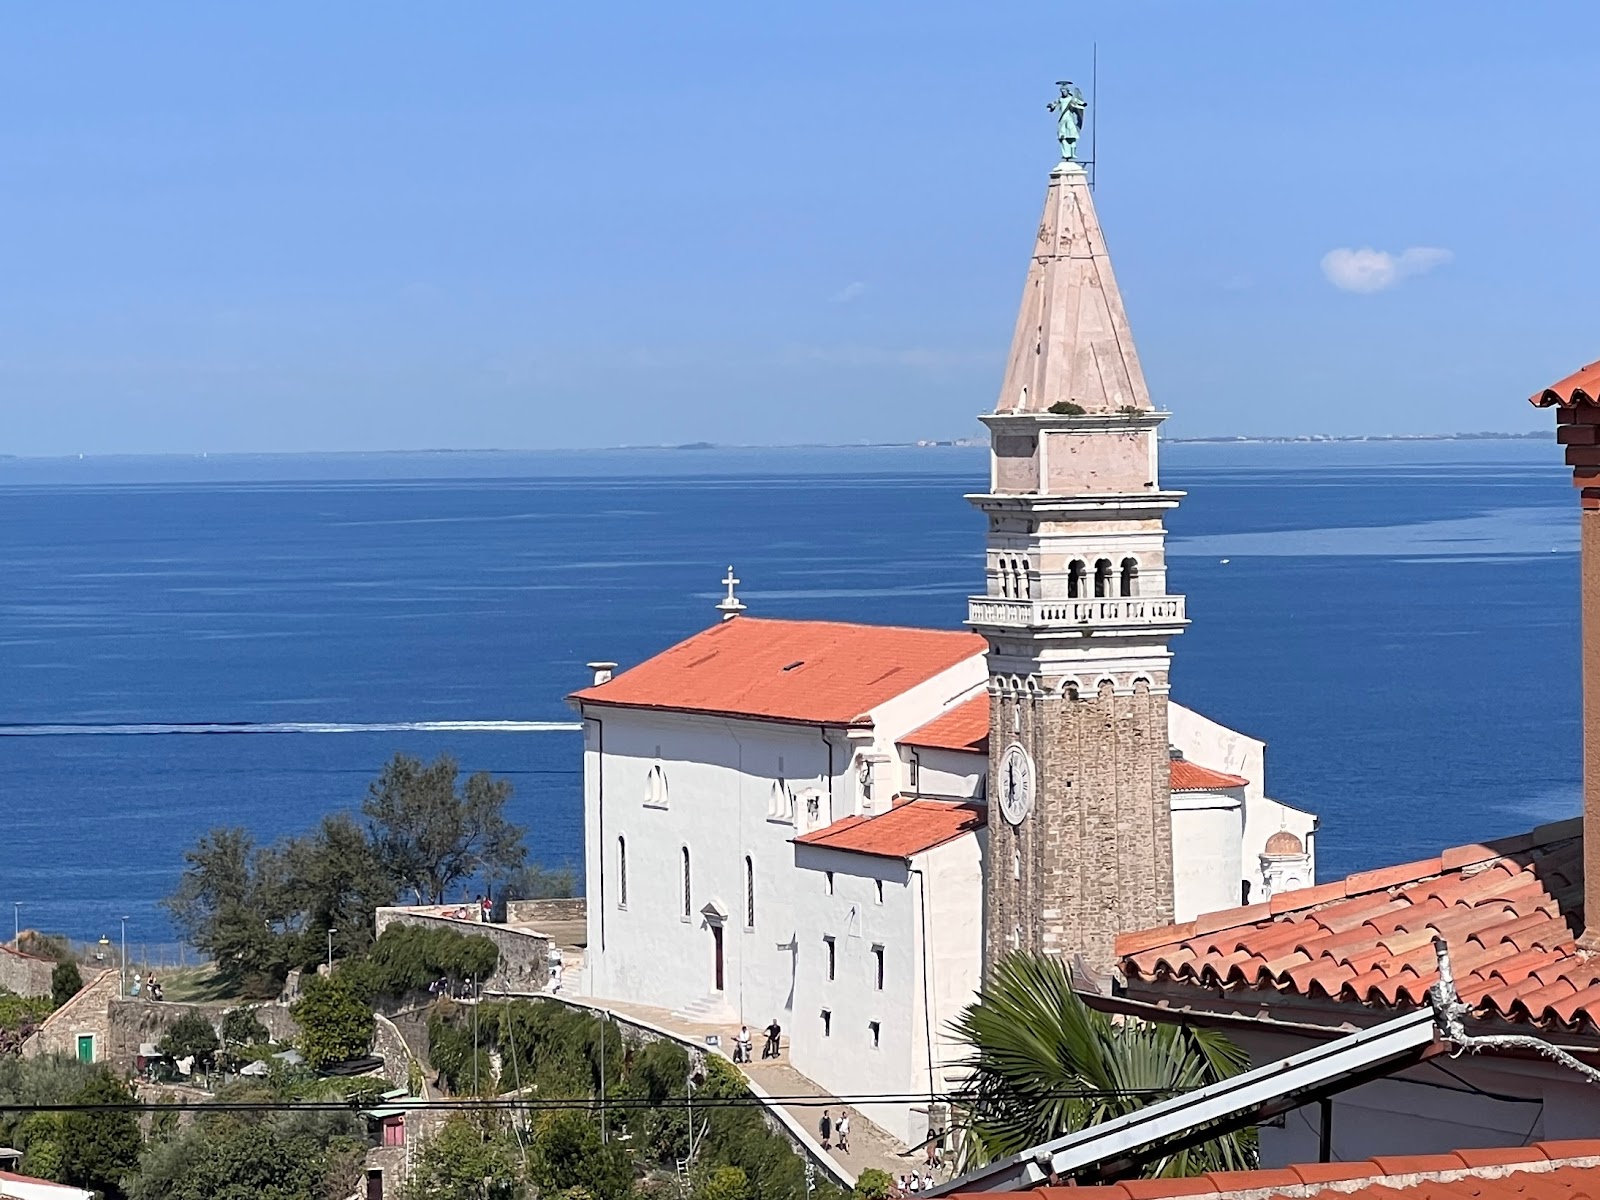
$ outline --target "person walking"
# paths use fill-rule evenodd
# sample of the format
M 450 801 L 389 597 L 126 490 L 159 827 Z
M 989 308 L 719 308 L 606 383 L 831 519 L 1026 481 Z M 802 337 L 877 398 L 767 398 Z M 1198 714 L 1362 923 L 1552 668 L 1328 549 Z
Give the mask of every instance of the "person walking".
M 838 1150 L 842 1153 L 849 1153 L 849 1147 L 848 1143 L 850 1124 L 848 1112 L 841 1114 L 836 1125 L 836 1138 Z
M 781 1027 L 775 1017 L 766 1029 L 766 1040 L 763 1050 L 763 1059 L 776 1058 L 780 1057 L 780 1049 Z
M 823 1151 L 829 1151 L 832 1147 L 833 1122 L 829 1110 L 824 1109 L 819 1124 L 819 1129 Z

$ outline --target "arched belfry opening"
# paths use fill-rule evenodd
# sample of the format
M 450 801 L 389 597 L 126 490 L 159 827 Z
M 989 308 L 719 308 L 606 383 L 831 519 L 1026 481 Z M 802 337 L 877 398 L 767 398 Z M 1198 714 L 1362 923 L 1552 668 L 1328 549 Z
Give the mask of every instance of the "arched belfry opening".
M 1122 559 L 1120 570 L 1120 595 L 1124 597 L 1131 597 L 1138 594 L 1138 563 L 1133 557 Z
M 1069 599 L 1080 599 L 1086 597 L 1086 566 L 1082 560 L 1073 560 L 1069 565 L 1067 585 Z
M 1113 595 L 1113 570 L 1112 563 L 1107 558 L 1096 561 L 1094 583 L 1094 597 L 1099 598 L 1106 598 Z

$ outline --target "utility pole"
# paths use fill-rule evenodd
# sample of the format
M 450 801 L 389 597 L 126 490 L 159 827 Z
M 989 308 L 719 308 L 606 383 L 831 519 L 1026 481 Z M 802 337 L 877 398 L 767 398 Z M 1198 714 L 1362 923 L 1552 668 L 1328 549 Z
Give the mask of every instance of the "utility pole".
M 607 1144 L 608 1138 L 606 1116 L 606 1097 L 605 1093 L 606 1073 L 605 1040 L 607 1017 L 603 1012 L 600 1018 L 601 1027 L 600 1032 L 599 1092 L 601 1127 L 600 1133 L 602 1145 Z
M 121 947 L 119 968 L 120 972 L 120 989 L 119 996 L 126 997 L 127 993 L 126 968 L 126 927 L 128 916 L 124 914 L 121 918 Z
M 477 994 L 476 975 L 470 977 L 473 998 L 473 1092 L 475 1096 L 479 1094 L 479 1071 L 478 1062 L 479 1058 L 478 1007 L 476 1000 Z
M 330 927 L 327 932 L 327 968 L 330 978 L 332 970 L 333 938 L 334 933 L 337 932 L 336 928 Z
M 14 901 L 14 937 L 13 944 L 14 948 L 20 951 L 20 907 L 23 902 L 19 901 Z

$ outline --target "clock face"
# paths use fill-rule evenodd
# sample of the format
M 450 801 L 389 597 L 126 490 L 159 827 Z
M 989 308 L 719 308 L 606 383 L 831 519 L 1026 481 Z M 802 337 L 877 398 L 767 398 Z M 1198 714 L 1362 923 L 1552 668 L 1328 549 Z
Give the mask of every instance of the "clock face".
M 1033 805 L 1035 780 L 1033 760 L 1019 743 L 1012 743 L 1001 756 L 997 786 L 1001 811 L 1006 820 L 1014 825 L 1020 824 L 1030 813 Z

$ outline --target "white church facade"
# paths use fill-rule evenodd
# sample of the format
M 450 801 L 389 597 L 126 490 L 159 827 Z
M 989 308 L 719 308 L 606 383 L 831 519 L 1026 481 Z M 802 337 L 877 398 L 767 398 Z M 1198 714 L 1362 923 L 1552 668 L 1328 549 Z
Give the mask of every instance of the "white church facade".
M 944 1094 L 957 1079 L 947 1025 L 976 995 L 987 963 L 1013 948 L 1059 955 L 1090 977 L 1108 968 L 1113 935 L 1254 901 L 1314 882 L 1316 817 L 1267 796 L 1263 744 L 1168 700 L 1169 641 L 1186 625 L 1183 599 L 1167 587 L 1162 517 L 1182 496 L 1158 487 L 1156 430 L 1165 415 L 1151 406 L 1081 167 L 1065 161 L 1053 172 L 1000 403 L 993 415 L 990 490 L 969 499 L 989 516 L 986 590 L 971 600 L 965 631 L 755 618 L 729 597 L 718 623 L 622 673 L 597 663 L 595 683 L 570 697 L 583 719 L 587 918 L 583 989 L 591 997 L 664 1007 L 709 1023 L 782 1024 L 793 1066 L 835 1096 Z M 928 1105 L 856 1105 L 894 1136 L 914 1144 L 927 1130 Z

